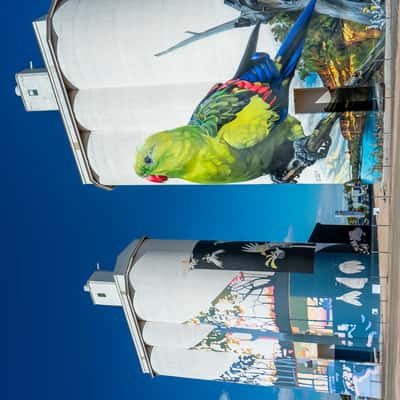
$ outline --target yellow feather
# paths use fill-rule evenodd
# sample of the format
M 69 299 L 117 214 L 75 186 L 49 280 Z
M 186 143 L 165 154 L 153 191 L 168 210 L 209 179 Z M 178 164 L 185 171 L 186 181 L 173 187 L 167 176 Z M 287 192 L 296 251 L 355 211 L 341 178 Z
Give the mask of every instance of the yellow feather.
M 258 95 L 253 96 L 248 105 L 239 112 L 234 120 L 224 125 L 219 131 L 217 137 L 218 139 L 222 139 L 234 148 L 241 149 L 252 147 L 266 138 L 270 132 L 274 124 L 279 118 L 279 114 L 272 109 L 269 104 L 263 101 Z

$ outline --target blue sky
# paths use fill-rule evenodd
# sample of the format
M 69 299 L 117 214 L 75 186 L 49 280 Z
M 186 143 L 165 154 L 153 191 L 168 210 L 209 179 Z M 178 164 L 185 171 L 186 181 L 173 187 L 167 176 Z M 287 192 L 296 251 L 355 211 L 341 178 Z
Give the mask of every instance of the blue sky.
M 237 400 L 241 399 L 316 400 L 328 397 L 238 385 L 160 377 L 153 380 L 141 373 L 121 309 L 95 307 L 81 288 L 99 261 L 103 268 L 112 268 L 117 253 L 135 237 L 237 240 L 283 240 L 286 236 L 297 241 L 307 240 L 318 212 L 321 186 L 282 186 L 170 187 L 166 186 L 118 188 L 111 193 L 81 184 L 59 114 L 55 112 L 39 113 L 26 113 L 20 100 L 14 93 L 14 73 L 26 67 L 31 59 L 36 66 L 43 66 L 31 25 L 32 20 L 46 13 L 50 1 L 38 0 L 34 2 L 25 0 L 20 2 L 7 2 L 2 6 L 7 16 L 2 22 L 4 54 L 1 64 L 2 153 L 1 164 L 3 193 L 1 199 L 3 214 L 3 291 L 6 303 L 6 321 L 2 324 L 6 357 L 2 364 L 6 399 L 97 399 L 204 399 Z

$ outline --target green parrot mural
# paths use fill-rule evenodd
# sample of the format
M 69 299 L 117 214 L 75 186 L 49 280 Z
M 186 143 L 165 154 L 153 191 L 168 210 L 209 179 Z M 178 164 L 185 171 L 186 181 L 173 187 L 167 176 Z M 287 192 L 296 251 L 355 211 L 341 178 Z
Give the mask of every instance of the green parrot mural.
M 138 150 L 136 156 L 135 170 L 138 175 L 151 181 L 161 183 L 170 178 L 177 178 L 196 183 L 213 184 L 242 182 L 254 179 L 264 175 L 270 175 L 272 179 L 279 177 L 293 159 L 298 156 L 297 149 L 301 147 L 302 155 L 313 162 L 322 157 L 320 153 L 304 155 L 305 147 L 300 145 L 305 137 L 300 121 L 288 114 L 289 86 L 303 49 L 309 22 L 314 10 L 316 0 L 311 0 L 295 22 L 273 60 L 268 54 L 256 51 L 260 26 L 258 22 L 252 32 L 237 72 L 231 80 L 214 86 L 196 108 L 188 124 L 177 128 L 156 133 L 150 136 Z

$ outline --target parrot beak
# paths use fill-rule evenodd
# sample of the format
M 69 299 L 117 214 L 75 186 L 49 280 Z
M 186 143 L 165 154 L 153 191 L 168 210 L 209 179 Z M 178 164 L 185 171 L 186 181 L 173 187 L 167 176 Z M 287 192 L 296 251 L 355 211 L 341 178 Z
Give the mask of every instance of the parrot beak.
M 159 175 L 150 175 L 147 177 L 147 181 L 148 180 L 155 183 L 161 183 L 165 182 L 168 178 L 167 176 Z

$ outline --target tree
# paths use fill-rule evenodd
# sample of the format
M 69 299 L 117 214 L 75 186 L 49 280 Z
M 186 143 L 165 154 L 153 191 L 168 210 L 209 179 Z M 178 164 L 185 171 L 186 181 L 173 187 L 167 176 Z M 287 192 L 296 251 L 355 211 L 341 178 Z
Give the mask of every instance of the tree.
M 345 23 L 343 20 L 335 19 L 325 15 L 315 15 L 311 20 L 308 28 L 307 35 L 299 65 L 298 71 L 302 80 L 313 72 L 318 73 L 326 86 L 333 88 L 337 86 L 344 86 L 351 77 L 351 72 L 358 68 L 365 59 L 376 44 L 380 34 L 376 29 L 369 29 L 370 35 L 366 34 L 366 27 L 358 23 Z M 288 14 L 280 14 L 268 21 L 275 39 L 281 43 L 286 37 L 291 27 L 299 16 L 295 13 Z M 360 40 L 356 34 L 360 32 L 364 33 L 364 40 Z M 327 82 L 328 75 L 334 82 Z M 333 76 L 337 72 L 336 83 Z M 344 70 L 348 72 L 343 75 Z

